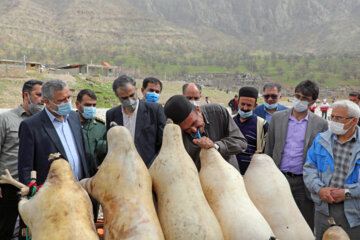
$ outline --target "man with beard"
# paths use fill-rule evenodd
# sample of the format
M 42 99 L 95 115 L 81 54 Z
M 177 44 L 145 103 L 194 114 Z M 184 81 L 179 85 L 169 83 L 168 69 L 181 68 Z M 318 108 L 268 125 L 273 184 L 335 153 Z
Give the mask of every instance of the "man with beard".
M 17 180 L 19 180 L 18 175 L 18 157 L 19 141 L 18 132 L 20 124 L 23 120 L 36 113 L 42 110 L 44 106 L 42 100 L 41 88 L 43 83 L 37 80 L 29 80 L 24 83 L 22 90 L 22 95 L 23 101 L 21 105 L 16 108 L 0 114 L 0 175 L 5 174 L 3 170 L 8 169 L 13 177 Z M 11 239 L 18 214 L 17 204 L 18 204 L 17 188 L 8 184 L 0 184 L 0 239 L 5 239 L 3 240 Z

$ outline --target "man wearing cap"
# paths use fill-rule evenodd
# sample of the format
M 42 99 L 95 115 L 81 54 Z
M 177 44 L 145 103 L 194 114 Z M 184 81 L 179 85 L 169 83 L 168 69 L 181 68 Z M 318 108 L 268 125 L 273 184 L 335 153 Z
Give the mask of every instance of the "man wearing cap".
M 254 111 L 255 114 L 264 119 L 270 124 L 272 116 L 275 112 L 284 110 L 288 108 L 278 103 L 278 102 L 281 98 L 281 87 L 282 86 L 277 83 L 266 83 L 263 88 L 263 94 L 264 104 L 258 105 Z
M 256 115 L 253 111 L 257 105 L 258 90 L 252 87 L 243 87 L 239 90 L 238 109 L 238 114 L 233 117 L 235 122 L 245 137 L 248 143 L 247 147 L 245 151 L 236 155 L 236 156 L 241 174 L 244 175 L 250 163 L 251 158 L 254 153 L 262 153 L 264 149 L 265 145 L 265 141 L 266 135 L 268 128 L 268 123 L 262 118 Z
M 166 116 L 174 121 L 174 123 L 179 125 L 183 133 L 183 140 L 185 148 L 195 163 L 199 171 L 200 168 L 200 162 L 199 155 L 201 148 L 209 149 L 210 148 L 216 148 L 224 158 L 236 167 L 237 167 L 235 155 L 245 150 L 247 146 L 246 140 L 225 108 L 217 104 L 209 104 L 196 107 L 189 102 L 189 100 L 182 95 L 175 95 L 166 102 L 164 109 Z

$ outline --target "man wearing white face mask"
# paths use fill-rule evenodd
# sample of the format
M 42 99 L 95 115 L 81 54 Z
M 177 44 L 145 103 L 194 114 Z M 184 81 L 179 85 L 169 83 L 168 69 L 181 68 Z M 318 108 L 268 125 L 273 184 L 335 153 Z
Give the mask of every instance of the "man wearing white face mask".
M 122 104 L 111 109 L 106 112 L 106 127 L 108 131 L 112 121 L 119 125 L 126 127 L 130 132 L 134 140 L 135 145 L 146 166 L 149 168 L 159 151 L 162 143 L 163 130 L 166 122 L 166 118 L 162 106 L 156 103 L 143 101 L 138 99 L 136 89 L 136 81 L 129 76 L 123 75 L 114 80 L 113 85 L 113 91 Z
M 186 83 L 188 84 L 184 84 L 182 90 L 183 90 L 183 94 L 195 107 L 199 107 L 200 106 L 201 94 L 201 86 L 195 83 Z
M 315 211 L 315 217 L 316 239 L 322 239 L 323 234 L 329 226 L 327 221 L 330 216 L 334 218 L 335 222 L 345 230 L 351 239 L 359 239 L 360 233 L 360 221 L 359 217 L 360 195 L 360 184 L 359 180 L 360 164 L 360 127 L 356 126 L 360 115 L 360 108 L 353 102 L 347 100 L 335 102 L 332 107 L 333 108 L 331 116 L 330 128 L 328 131 L 318 134 L 307 154 L 307 158 L 304 167 L 304 181 L 311 194 L 312 198 L 316 204 Z
M 305 188 L 303 180 L 303 168 L 306 158 L 306 154 L 317 134 L 328 129 L 328 125 L 327 121 L 309 111 L 308 107 L 312 105 L 317 99 L 319 92 L 318 86 L 313 82 L 309 80 L 301 81 L 296 87 L 293 103 L 293 108 L 274 113 L 269 128 L 268 135 L 266 140 L 265 153 L 272 157 L 275 163 L 284 174 L 290 185 L 293 197 L 302 214 L 312 230 L 314 229 L 314 204 Z

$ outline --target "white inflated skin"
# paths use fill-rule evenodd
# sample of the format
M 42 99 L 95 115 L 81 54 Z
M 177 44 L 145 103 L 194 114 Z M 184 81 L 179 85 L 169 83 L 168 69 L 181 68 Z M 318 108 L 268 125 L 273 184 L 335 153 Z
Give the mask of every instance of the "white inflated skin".
M 68 162 L 62 159 L 58 159 L 53 162 L 50 167 L 49 173 L 45 182 L 40 190 L 30 200 L 26 199 L 22 199 L 19 203 L 19 212 L 26 225 L 31 229 L 32 240 L 61 240 L 66 239 L 89 240 L 99 239 L 95 229 L 92 206 L 90 199 L 86 191 L 75 180 L 70 166 Z
M 152 194 L 152 186 L 151 177 L 144 163 L 136 149 L 129 131 L 125 127 L 119 126 L 115 126 L 110 129 L 107 134 L 108 144 L 108 151 L 107 155 L 96 174 L 91 179 L 85 179 L 80 182 L 85 189 L 101 204 L 104 212 L 104 238 L 107 240 L 132 239 L 137 239 L 160 240 L 164 238 L 158 218 L 154 206 Z
M 283 239 L 310 240 L 315 238 L 311 230 L 297 206 L 293 198 L 288 181 L 275 164 L 272 158 L 265 154 L 255 154 L 252 158 L 249 166 L 244 176 L 244 180 L 247 191 L 252 201 L 270 225 L 271 228 L 278 239 Z
M 164 130 L 163 141 L 161 149 L 159 154 L 150 168 L 150 173 L 152 177 L 154 189 L 157 195 L 158 203 L 158 214 L 166 240 L 194 240 L 201 239 L 218 240 L 223 238 L 220 226 L 203 193 L 200 182 L 196 166 L 184 148 L 180 127 L 174 124 L 167 124 Z
M 339 226 L 333 226 L 329 228 L 328 228 L 323 235 L 322 240 L 350 240 L 350 239 L 347 233 Z
M 274 235 L 269 225 L 257 209 L 250 199 L 245 188 L 243 179 L 239 172 L 233 166 L 226 162 L 217 150 L 212 149 L 202 149 L 200 155 L 201 165 L 200 176 L 201 184 L 207 200 L 214 212 L 222 228 L 224 239 L 229 240 L 270 240 Z

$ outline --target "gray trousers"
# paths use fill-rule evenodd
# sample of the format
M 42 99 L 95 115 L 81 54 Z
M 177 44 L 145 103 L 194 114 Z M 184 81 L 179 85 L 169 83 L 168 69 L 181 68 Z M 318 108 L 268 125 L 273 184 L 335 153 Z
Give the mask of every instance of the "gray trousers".
M 290 185 L 291 191 L 294 199 L 299 209 L 309 226 L 312 231 L 314 231 L 314 205 L 313 201 L 308 198 L 306 193 L 305 186 L 303 179 L 303 176 L 289 176 L 285 175 Z
M 321 213 L 316 211 L 315 216 L 316 240 L 321 240 L 324 233 L 330 226 L 328 222 L 328 217 L 333 217 L 334 219 L 336 224 L 341 226 L 349 236 L 351 240 L 355 240 L 360 239 L 360 226 L 354 227 L 355 228 L 350 228 L 350 227 L 344 213 L 344 204 L 342 203 L 338 203 L 334 204 L 329 204 L 329 212 L 330 216 L 327 216 Z

